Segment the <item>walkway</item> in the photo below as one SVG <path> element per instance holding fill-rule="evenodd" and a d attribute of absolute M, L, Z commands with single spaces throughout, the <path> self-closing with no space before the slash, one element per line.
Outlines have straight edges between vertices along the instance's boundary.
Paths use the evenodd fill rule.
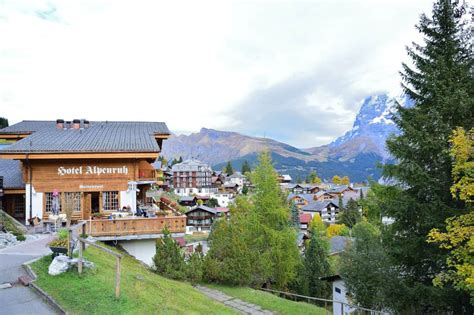
<path fill-rule="evenodd" d="M 51 240 L 51 236 L 46 236 L 36 240 L 23 242 L 15 246 L 0 250 L 0 284 L 7 283 L 13 284 L 11 288 L 0 289 L 0 314 L 10 314 L 14 315 L 19 314 L 56 314 L 56 311 L 48 304 L 34 291 L 30 288 L 22 285 L 17 282 L 19 277 L 27 275 L 26 271 L 22 267 L 23 263 L 50 253 L 47 243 Z"/>
<path fill-rule="evenodd" d="M 207 296 L 211 298 L 224 304 L 240 313 L 244 314 L 259 315 L 265 315 L 274 314 L 270 311 L 264 310 L 259 306 L 251 303 L 245 302 L 241 300 L 227 295 L 217 290 L 212 289 L 198 285 L 195 288 L 197 289 Z"/>

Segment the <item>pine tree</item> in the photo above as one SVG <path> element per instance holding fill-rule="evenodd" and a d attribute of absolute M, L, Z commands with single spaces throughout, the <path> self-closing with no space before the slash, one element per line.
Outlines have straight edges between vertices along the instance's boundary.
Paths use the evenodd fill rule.
<path fill-rule="evenodd" d="M 224 169 L 224 173 L 225 173 L 229 176 L 233 174 L 234 172 L 232 165 L 230 161 L 228 161 L 225 168 Z"/>
<path fill-rule="evenodd" d="M 305 253 L 304 264 L 304 280 L 305 294 L 310 296 L 322 298 L 329 297 L 331 291 L 330 284 L 326 281 L 319 279 L 322 277 L 328 276 L 330 272 L 330 266 L 328 260 L 328 251 L 329 245 L 317 231 L 312 231 L 309 246 Z"/>
<path fill-rule="evenodd" d="M 0 117 L 0 129 L 2 129 L 9 126 L 9 124 L 8 119 L 4 118 L 5 117 Z"/>
<path fill-rule="evenodd" d="M 295 228 L 296 228 L 298 232 L 300 228 L 300 223 L 299 210 L 294 202 L 291 202 L 291 220 L 294 227 Z"/>
<path fill-rule="evenodd" d="M 462 21 L 463 10 L 458 3 L 453 4 L 446 0 L 437 0 L 434 5 L 432 18 L 422 15 L 417 29 L 424 35 L 425 43 L 421 45 L 415 44 L 407 51 L 413 62 L 413 68 L 403 63 L 402 79 L 405 92 L 416 104 L 410 108 L 398 107 L 398 113 L 393 119 L 402 133 L 398 136 L 392 137 L 387 142 L 387 146 L 392 156 L 399 162 L 395 165 L 385 165 L 384 175 L 393 178 L 400 184 L 399 189 L 387 188 L 386 193 L 391 196 L 385 200 L 386 214 L 395 219 L 395 223 L 388 229 L 384 238 L 389 255 L 396 264 L 393 268 L 404 271 L 400 274 L 402 286 L 396 294 L 391 294 L 392 299 L 400 299 L 412 305 L 412 311 L 419 313 L 432 308 L 440 310 L 449 308 L 456 313 L 469 301 L 465 296 L 456 295 L 450 288 L 438 289 L 433 287 L 432 282 L 435 275 L 445 268 L 446 254 L 435 246 L 426 243 L 426 236 L 431 229 L 445 226 L 445 221 L 448 217 L 464 212 L 464 206 L 451 197 L 450 192 L 452 167 L 449 152 L 449 138 L 452 130 L 459 126 L 468 130 L 472 128 L 474 123 L 474 80 L 472 71 L 474 64 L 471 52 L 469 32 L 466 32 Z"/>
<path fill-rule="evenodd" d="M 320 184 L 322 181 L 318 176 L 316 172 L 316 171 L 313 170 L 308 176 L 306 180 L 309 184 Z"/>
<path fill-rule="evenodd" d="M 156 240 L 156 253 L 153 259 L 153 270 L 157 273 L 169 278 L 176 279 L 180 279 L 180 280 L 185 278 L 186 266 L 184 258 L 184 254 L 178 244 L 171 236 L 169 231 L 166 227 L 163 232 L 163 237 Z"/>
<path fill-rule="evenodd" d="M 338 223 L 346 225 L 348 228 L 352 229 L 362 218 L 362 217 L 359 211 L 359 207 L 356 201 L 351 198 L 350 198 L 344 211 L 340 212 L 340 214 L 338 217 Z"/>
<path fill-rule="evenodd" d="M 247 160 L 244 160 L 243 165 L 242 163 L 241 173 L 244 175 L 251 172 L 251 168 L 250 165 Z"/>

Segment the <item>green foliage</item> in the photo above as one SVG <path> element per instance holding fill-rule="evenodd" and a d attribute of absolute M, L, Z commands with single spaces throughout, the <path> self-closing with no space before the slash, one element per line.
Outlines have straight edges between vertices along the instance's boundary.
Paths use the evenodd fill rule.
<path fill-rule="evenodd" d="M 243 165 L 242 163 L 241 173 L 244 175 L 248 174 L 246 173 L 251 173 L 251 169 L 250 165 L 247 160 L 244 160 Z"/>
<path fill-rule="evenodd" d="M 290 209 L 291 207 L 291 219 L 293 227 L 298 231 L 299 231 L 300 227 L 300 221 L 299 214 L 299 210 L 294 202 L 291 202 Z"/>
<path fill-rule="evenodd" d="M 68 230 L 63 228 L 62 228 L 58 230 L 57 234 L 57 238 L 60 240 L 67 240 L 68 236 Z"/>
<path fill-rule="evenodd" d="M 435 275 L 446 269 L 447 253 L 433 244 L 427 244 L 425 239 L 432 228 L 444 228 L 446 219 L 455 215 L 465 213 L 466 205 L 452 198 L 450 190 L 452 182 L 452 159 L 450 155 L 450 133 L 457 127 L 463 127 L 469 131 L 474 125 L 474 79 L 472 70 L 474 65 L 470 43 L 470 31 L 465 30 L 462 20 L 463 10 L 459 2 L 438 0 L 434 4 L 432 18 L 422 15 L 417 29 L 423 34 L 425 42 L 421 45 L 415 44 L 407 50 L 414 67 L 403 64 L 402 78 L 405 92 L 415 103 L 414 107 L 405 108 L 398 106 L 394 120 L 401 133 L 387 140 L 387 146 L 392 156 L 399 162 L 395 165 L 384 165 L 384 175 L 393 179 L 399 184 L 399 188 L 380 189 L 380 202 L 387 208 L 380 211 L 396 221 L 384 233 L 383 238 L 386 250 L 392 264 L 391 270 L 401 270 L 399 286 L 386 296 L 387 303 L 395 304 L 395 299 L 402 305 L 412 305 L 412 313 L 422 313 L 431 309 L 459 313 L 470 304 L 468 296 L 455 291 L 452 287 L 436 288 L 432 283 Z"/>
<path fill-rule="evenodd" d="M 190 255 L 186 264 L 186 279 L 192 283 L 193 284 L 200 282 L 203 278 L 204 258 L 202 251 L 202 248 L 200 249 L 197 248 L 195 252 Z"/>
<path fill-rule="evenodd" d="M 5 117 L 0 117 L 0 129 L 10 126 L 9 125 L 8 119 L 4 118 Z"/>
<path fill-rule="evenodd" d="M 349 228 L 350 229 L 360 221 L 362 217 L 359 211 L 359 207 L 356 201 L 351 198 L 348 202 L 346 208 L 339 214 L 337 219 L 339 224 L 343 224 Z"/>
<path fill-rule="evenodd" d="M 278 288 L 285 288 L 290 281 L 295 277 L 295 270 L 300 261 L 299 253 L 296 243 L 296 232 L 290 223 L 290 211 L 282 192 L 278 185 L 277 174 L 273 168 L 269 153 L 262 153 L 259 157 L 259 164 L 253 172 L 251 178 L 255 186 L 255 192 L 249 197 L 241 196 L 236 199 L 236 203 L 230 209 L 231 215 L 229 220 L 221 220 L 217 222 L 209 238 L 210 248 L 205 260 L 205 278 L 211 281 L 233 284 L 250 285 L 274 284 Z"/>
<path fill-rule="evenodd" d="M 231 175 L 234 173 L 234 170 L 230 161 L 228 161 L 226 167 L 224 169 L 224 173 L 225 173 L 230 176 Z"/>
<path fill-rule="evenodd" d="M 306 180 L 307 183 L 314 184 L 320 184 L 322 181 L 320 177 L 319 179 L 317 172 L 313 170 L 308 176 Z"/>
<path fill-rule="evenodd" d="M 51 247 L 59 247 L 66 248 L 68 247 L 68 243 L 67 239 L 55 239 L 48 243 L 48 245 Z"/>
<path fill-rule="evenodd" d="M 311 238 L 309 241 L 309 247 L 308 244 L 305 253 L 302 276 L 303 294 L 306 295 L 316 297 L 329 297 L 331 292 L 331 285 L 326 281 L 320 280 L 321 277 L 329 276 L 330 272 L 330 265 L 328 260 L 329 250 L 329 244 L 316 229 L 311 234 Z"/>
<path fill-rule="evenodd" d="M 322 220 L 321 215 L 320 217 L 319 213 L 315 213 L 309 225 L 309 228 L 314 234 L 317 230 L 317 233 L 324 235 L 326 234 L 326 226 Z"/>
<path fill-rule="evenodd" d="M 18 242 L 19 241 L 25 241 L 26 239 L 26 237 L 22 234 L 17 234 L 19 235 L 15 235 L 15 236 Z"/>
<path fill-rule="evenodd" d="M 181 280 L 185 279 L 186 275 L 186 266 L 184 258 L 184 254 L 181 249 L 179 245 L 172 237 L 168 229 L 166 227 L 163 232 L 163 237 L 156 240 L 156 253 L 153 259 L 153 269 L 155 272 L 168 278 Z"/>
<path fill-rule="evenodd" d="M 396 282 L 396 277 L 392 276 L 389 271 L 389 262 L 381 243 L 381 233 L 375 225 L 363 221 L 355 225 L 353 229 L 353 235 L 356 241 L 348 247 L 341 255 L 339 273 L 344 280 L 348 289 L 355 301 L 360 305 L 374 309 L 381 309 L 388 306 L 386 303 L 385 296 L 389 292 L 389 288 Z"/>
<path fill-rule="evenodd" d="M 458 127 L 453 132 L 450 142 L 452 146 L 451 149 L 451 155 L 454 160 L 452 171 L 452 176 L 454 183 L 451 188 L 451 192 L 454 198 L 458 198 L 468 203 L 474 203 L 474 127 L 466 133 L 463 128 Z"/>
<path fill-rule="evenodd" d="M 326 235 L 329 239 L 330 238 L 334 236 L 348 236 L 349 234 L 349 228 L 343 224 L 330 224 L 326 230 Z"/>
<path fill-rule="evenodd" d="M 249 191 L 249 189 L 247 185 L 244 185 L 242 189 L 242 193 L 243 195 L 247 195 Z"/>
<path fill-rule="evenodd" d="M 218 200 L 214 198 L 210 198 L 206 203 L 206 206 L 214 208 L 219 206 Z"/>

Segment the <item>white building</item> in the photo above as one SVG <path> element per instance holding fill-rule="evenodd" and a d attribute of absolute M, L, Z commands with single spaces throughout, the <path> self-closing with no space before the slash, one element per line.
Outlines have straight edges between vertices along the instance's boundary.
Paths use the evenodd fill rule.
<path fill-rule="evenodd" d="M 211 193 L 217 192 L 216 188 L 212 187 L 212 182 L 211 178 L 212 174 L 212 169 L 206 164 L 194 159 L 190 159 L 178 164 L 173 165 L 172 169 L 173 179 L 173 185 L 174 191 L 177 195 L 184 196 L 192 195 L 194 194 L 202 196 L 210 196 Z"/>
<path fill-rule="evenodd" d="M 210 194 L 210 198 L 213 198 L 217 200 L 219 204 L 220 207 L 227 207 L 234 202 L 235 197 L 234 194 L 226 192 L 220 192 L 218 193 L 212 193 Z"/>

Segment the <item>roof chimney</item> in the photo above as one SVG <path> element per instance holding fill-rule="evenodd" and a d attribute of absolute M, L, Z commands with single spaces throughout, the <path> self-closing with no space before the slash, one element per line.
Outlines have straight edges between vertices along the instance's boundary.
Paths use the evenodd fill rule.
<path fill-rule="evenodd" d="M 57 119 L 56 122 L 56 128 L 59 129 L 63 129 L 64 127 L 64 120 L 62 119 Z"/>
<path fill-rule="evenodd" d="M 80 129 L 80 121 L 79 119 L 75 119 L 73 120 L 73 124 L 72 128 L 75 129 Z"/>
<path fill-rule="evenodd" d="M 71 121 L 65 121 L 64 128 L 65 129 L 70 129 L 71 127 Z"/>
<path fill-rule="evenodd" d="M 91 123 L 87 120 L 83 120 L 84 128 L 89 128 L 90 124 Z"/>

